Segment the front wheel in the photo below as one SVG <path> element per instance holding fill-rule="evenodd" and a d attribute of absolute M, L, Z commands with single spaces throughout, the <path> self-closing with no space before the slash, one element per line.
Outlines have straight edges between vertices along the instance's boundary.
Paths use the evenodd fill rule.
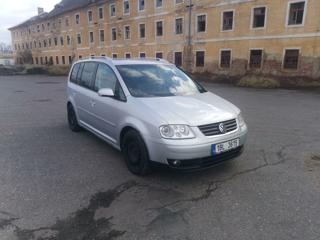
<path fill-rule="evenodd" d="M 142 138 L 138 132 L 134 130 L 129 130 L 125 135 L 123 141 L 123 149 L 122 149 L 128 169 L 134 174 L 139 175 L 146 175 L 151 172 L 151 170 L 149 158 L 147 148 Z"/>
<path fill-rule="evenodd" d="M 79 126 L 76 114 L 72 105 L 70 104 L 68 104 L 67 110 L 68 120 L 69 128 L 74 132 L 78 132 L 82 130 L 83 129 Z"/>

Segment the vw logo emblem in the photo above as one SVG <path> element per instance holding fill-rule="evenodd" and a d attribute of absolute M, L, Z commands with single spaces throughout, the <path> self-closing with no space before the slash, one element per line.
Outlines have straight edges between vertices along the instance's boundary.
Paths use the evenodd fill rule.
<path fill-rule="evenodd" d="M 219 130 L 221 133 L 225 133 L 226 131 L 225 127 L 223 123 L 220 123 L 219 126 Z"/>

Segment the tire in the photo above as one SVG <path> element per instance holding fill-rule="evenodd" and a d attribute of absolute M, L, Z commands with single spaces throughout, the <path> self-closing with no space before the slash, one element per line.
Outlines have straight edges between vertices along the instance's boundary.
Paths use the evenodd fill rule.
<path fill-rule="evenodd" d="M 151 168 L 149 158 L 148 151 L 146 146 L 141 136 L 137 131 L 133 130 L 129 130 L 125 135 L 123 141 L 123 147 L 122 151 L 124 155 L 126 163 L 128 168 L 133 174 L 143 176 L 148 174 L 151 172 Z"/>
<path fill-rule="evenodd" d="M 72 105 L 70 104 L 68 104 L 67 110 L 68 120 L 69 128 L 74 132 L 78 132 L 82 130 L 83 129 L 79 126 L 76 114 Z"/>

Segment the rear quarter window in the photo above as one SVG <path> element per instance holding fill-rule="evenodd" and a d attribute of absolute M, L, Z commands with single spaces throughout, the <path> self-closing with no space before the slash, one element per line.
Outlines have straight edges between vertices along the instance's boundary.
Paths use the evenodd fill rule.
<path fill-rule="evenodd" d="M 70 82 L 77 83 L 77 76 L 80 66 L 80 64 L 75 64 L 72 70 L 70 78 Z"/>

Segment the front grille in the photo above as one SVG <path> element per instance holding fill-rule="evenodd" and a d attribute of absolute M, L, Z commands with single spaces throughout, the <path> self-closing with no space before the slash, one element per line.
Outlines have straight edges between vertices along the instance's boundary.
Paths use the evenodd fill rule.
<path fill-rule="evenodd" d="M 211 136 L 220 135 L 233 131 L 237 129 L 237 124 L 236 119 L 234 119 L 226 121 L 212 124 L 204 125 L 198 127 L 202 133 L 206 136 Z M 226 131 L 222 132 L 219 130 L 219 126 L 222 122 L 223 123 L 225 130 Z"/>

